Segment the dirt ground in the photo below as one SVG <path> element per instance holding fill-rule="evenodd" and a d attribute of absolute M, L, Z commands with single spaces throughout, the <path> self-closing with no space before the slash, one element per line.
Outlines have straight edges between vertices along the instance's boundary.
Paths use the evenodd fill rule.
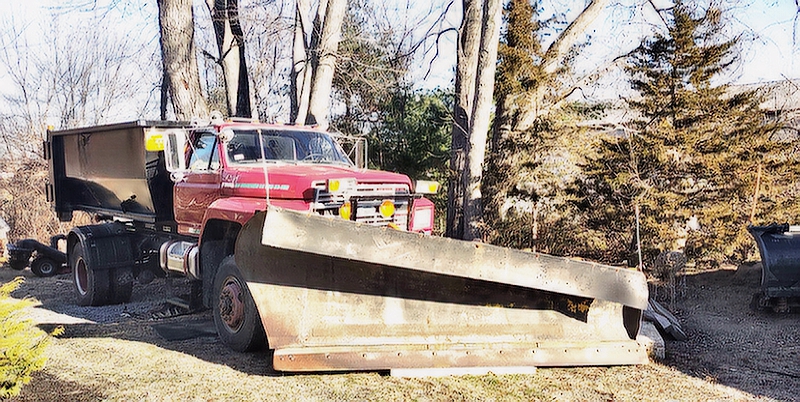
<path fill-rule="evenodd" d="M 730 386 L 754 395 L 762 395 L 782 400 L 800 400 L 800 314 L 779 314 L 755 311 L 749 308 L 752 297 L 758 290 L 761 278 L 761 267 L 760 262 L 687 275 L 683 297 L 678 297 L 675 305 L 676 311 L 689 338 L 686 342 L 667 342 L 665 363 L 688 374 Z"/>
<path fill-rule="evenodd" d="M 185 288 L 181 280 L 157 280 L 147 285 L 136 285 L 130 304 L 95 308 L 75 306 L 69 273 L 50 278 L 36 278 L 29 270 L 15 271 L 0 267 L 0 283 L 22 274 L 27 279 L 14 297 L 35 296 L 42 304 L 32 313 L 46 331 L 60 323 L 67 331 L 52 343 L 48 365 L 26 386 L 16 401 L 173 400 L 575 400 L 800 400 L 800 314 L 777 314 L 751 311 L 749 304 L 760 283 L 760 264 L 746 264 L 686 275 L 673 308 L 690 340 L 682 342 L 667 339 L 665 360 L 642 366 L 570 368 L 541 368 L 534 375 L 472 376 L 419 379 L 388 378 L 384 373 L 363 373 L 307 375 L 282 375 L 269 368 L 269 352 L 243 354 L 230 351 L 216 338 L 209 312 L 152 321 L 150 315 L 161 307 L 165 295 Z M 162 324 L 183 329 L 187 339 L 166 338 L 155 329 Z"/>

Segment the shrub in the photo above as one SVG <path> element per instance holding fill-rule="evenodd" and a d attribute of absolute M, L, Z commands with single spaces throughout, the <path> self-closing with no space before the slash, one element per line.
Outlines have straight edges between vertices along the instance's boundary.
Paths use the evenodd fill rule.
<path fill-rule="evenodd" d="M 17 289 L 23 281 L 23 277 L 19 277 L 14 280 L 0 286 L 0 399 L 5 399 L 18 395 L 23 385 L 30 382 L 32 373 L 42 369 L 46 361 L 45 350 L 51 339 L 47 333 L 37 328 L 33 321 L 25 316 L 26 309 L 37 302 L 31 298 L 15 299 L 10 296 L 11 292 Z M 51 335 L 57 335 L 63 332 L 63 328 L 57 328 Z"/>

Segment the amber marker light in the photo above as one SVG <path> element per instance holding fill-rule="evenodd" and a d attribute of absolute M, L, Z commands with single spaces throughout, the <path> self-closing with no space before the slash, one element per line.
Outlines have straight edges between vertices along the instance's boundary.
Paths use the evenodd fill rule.
<path fill-rule="evenodd" d="M 340 181 L 335 179 L 332 179 L 328 181 L 328 190 L 331 192 L 338 192 L 341 186 L 341 182 Z"/>
<path fill-rule="evenodd" d="M 434 181 L 418 180 L 415 186 L 416 192 L 420 194 L 435 194 L 438 192 L 440 185 L 438 182 Z"/>
<path fill-rule="evenodd" d="M 326 184 L 326 190 L 331 193 L 344 193 L 351 192 L 355 190 L 357 186 L 357 180 L 354 178 L 333 178 L 331 179 L 327 179 Z"/>
<path fill-rule="evenodd" d="M 379 211 L 380 213 L 383 217 L 388 218 L 394 215 L 395 213 L 395 206 L 393 202 L 389 200 L 385 200 L 380 204 Z"/>
<path fill-rule="evenodd" d="M 145 150 L 153 152 L 163 151 L 165 148 L 164 142 L 164 138 L 162 133 L 147 133 L 145 139 Z"/>

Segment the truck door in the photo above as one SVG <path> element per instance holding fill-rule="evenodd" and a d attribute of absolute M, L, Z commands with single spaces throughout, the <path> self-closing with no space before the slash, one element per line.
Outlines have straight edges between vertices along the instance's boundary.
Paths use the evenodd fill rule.
<path fill-rule="evenodd" d="M 186 170 L 177 178 L 174 188 L 174 213 L 175 219 L 178 224 L 178 231 L 183 234 L 199 235 L 202 225 L 205 212 L 212 202 L 220 197 L 221 181 L 221 171 L 218 147 L 218 139 L 215 132 L 199 132 L 188 141 Z"/>

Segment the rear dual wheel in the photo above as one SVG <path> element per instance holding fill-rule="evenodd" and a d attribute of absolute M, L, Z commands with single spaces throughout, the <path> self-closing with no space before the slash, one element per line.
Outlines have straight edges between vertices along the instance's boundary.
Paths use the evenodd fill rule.
<path fill-rule="evenodd" d="M 73 274 L 73 281 L 75 286 L 77 298 L 77 304 L 83 306 L 98 306 L 124 303 L 129 301 L 132 293 L 133 275 L 129 268 L 95 269 L 86 258 L 83 243 L 77 242 L 74 247 L 69 259 Z"/>
<path fill-rule="evenodd" d="M 214 291 L 215 299 L 213 305 L 213 314 L 216 328 L 221 340 L 233 350 L 241 352 L 263 349 L 267 344 L 265 332 L 253 298 L 232 256 L 228 256 L 222 262 L 214 280 Z"/>

